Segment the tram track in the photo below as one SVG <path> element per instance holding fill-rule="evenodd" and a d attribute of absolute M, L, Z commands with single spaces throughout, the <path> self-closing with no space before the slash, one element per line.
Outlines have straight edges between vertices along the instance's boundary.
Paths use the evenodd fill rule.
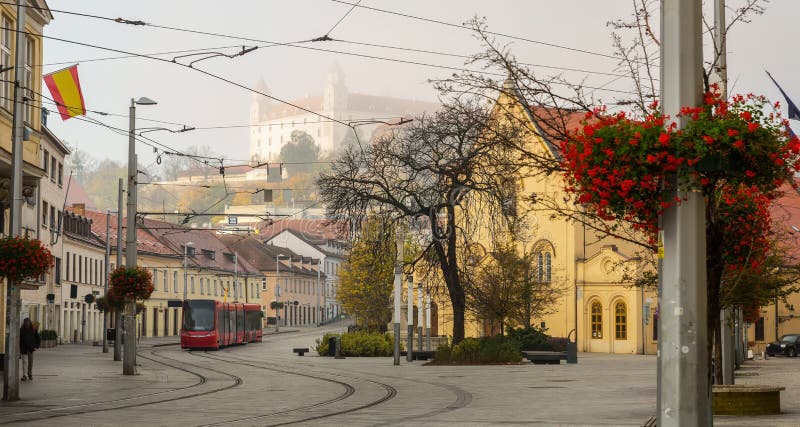
<path fill-rule="evenodd" d="M 63 417 L 111 411 L 140 407 L 188 399 L 224 391 L 241 385 L 243 381 L 240 377 L 219 370 L 185 362 L 158 354 L 160 350 L 151 350 L 150 355 L 156 357 L 167 359 L 174 362 L 227 376 L 233 379 L 233 383 L 217 388 L 201 392 L 154 401 L 133 403 L 104 408 L 91 408 L 101 405 L 111 405 L 115 403 L 134 401 L 190 389 L 209 383 L 209 378 L 197 372 L 138 353 L 137 356 L 168 367 L 191 374 L 199 379 L 196 383 L 167 390 L 122 398 L 74 405 L 5 414 L 0 415 L 0 419 L 16 417 L 25 417 L 21 419 L 15 419 L 4 421 L 0 421 L 0 425 L 33 422 Z"/>
<path fill-rule="evenodd" d="M 409 421 L 426 418 L 457 410 L 468 406 L 472 401 L 473 397 L 471 393 L 457 386 L 438 382 L 434 382 L 417 379 L 379 374 L 375 375 L 382 378 L 425 384 L 444 389 L 453 394 L 455 398 L 453 402 L 446 406 L 439 408 L 420 414 L 407 416 L 390 422 L 375 424 L 378 425 L 389 425 L 394 424 L 400 421 Z M 321 374 L 345 377 L 366 381 L 372 381 L 355 377 L 319 371 L 310 371 Z M 244 355 L 237 355 L 240 360 L 252 360 L 252 358 Z M 270 363 L 271 365 L 283 368 L 291 368 L 289 366 Z M 342 370 L 346 372 L 356 373 L 355 372 Z M 238 358 L 230 358 L 235 361 Z"/>
<path fill-rule="evenodd" d="M 246 359 L 235 357 L 230 357 L 230 352 L 226 352 L 227 359 L 213 357 L 207 353 L 203 356 L 224 363 L 242 365 L 277 372 L 320 380 L 334 383 L 344 386 L 347 391 L 337 397 L 310 405 L 248 417 L 203 425 L 202 427 L 215 426 L 250 421 L 312 409 L 332 404 L 352 396 L 355 392 L 355 387 L 350 383 L 307 373 L 303 373 L 287 369 L 280 369 L 287 367 L 262 362 L 255 364 Z M 354 412 L 376 406 L 394 398 L 397 394 L 397 390 L 391 385 L 372 380 L 351 377 L 330 373 L 316 372 L 326 376 L 340 377 L 373 383 L 382 387 L 387 392 L 378 399 L 354 407 L 323 414 L 271 424 L 264 424 L 273 427 L 301 423 Z"/>

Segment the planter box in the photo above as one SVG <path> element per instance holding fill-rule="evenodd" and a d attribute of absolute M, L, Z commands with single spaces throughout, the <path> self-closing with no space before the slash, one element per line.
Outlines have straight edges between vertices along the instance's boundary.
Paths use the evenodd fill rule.
<path fill-rule="evenodd" d="M 782 387 L 747 385 L 714 385 L 712 388 L 712 411 L 714 415 L 769 415 L 780 414 L 780 392 L 786 389 Z"/>
<path fill-rule="evenodd" d="M 41 340 L 40 343 L 40 348 L 51 348 L 56 347 L 57 343 L 57 340 Z"/>

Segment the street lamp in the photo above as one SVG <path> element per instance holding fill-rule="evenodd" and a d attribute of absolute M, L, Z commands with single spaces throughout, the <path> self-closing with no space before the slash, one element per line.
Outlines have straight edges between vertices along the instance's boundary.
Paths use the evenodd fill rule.
<path fill-rule="evenodd" d="M 276 274 L 275 299 L 276 303 L 275 307 L 276 315 L 275 323 L 276 327 L 276 332 L 279 332 L 279 303 L 278 303 L 280 295 L 279 273 L 280 259 L 283 258 L 288 258 L 288 256 L 280 253 L 276 255 Z"/>
<path fill-rule="evenodd" d="M 194 244 L 191 242 L 186 242 L 184 245 L 183 263 L 184 271 L 183 301 L 187 300 L 188 282 L 188 248 Z"/>
<path fill-rule="evenodd" d="M 136 214 L 137 210 L 137 195 L 136 182 L 138 174 L 135 146 L 136 139 L 135 128 L 135 119 L 136 105 L 156 105 L 155 101 L 146 97 L 142 97 L 137 100 L 131 99 L 129 114 L 129 138 L 128 173 L 127 222 L 127 231 L 126 242 L 127 246 L 126 257 L 126 267 L 135 268 L 137 264 Z M 135 322 L 136 310 L 135 301 L 127 297 L 125 303 L 128 312 L 125 324 L 125 331 L 126 339 L 124 339 L 123 370 L 123 375 L 135 375 L 136 351 L 136 326 Z"/>

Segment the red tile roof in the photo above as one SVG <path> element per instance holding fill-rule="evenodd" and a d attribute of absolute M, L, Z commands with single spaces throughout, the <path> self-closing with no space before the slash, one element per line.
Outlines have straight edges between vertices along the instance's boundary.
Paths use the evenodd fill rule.
<path fill-rule="evenodd" d="M 260 235 L 260 239 L 264 241 L 268 240 L 285 230 L 289 230 L 293 231 L 298 235 L 307 240 L 318 243 L 324 243 L 328 240 L 336 240 L 341 239 L 347 235 L 346 230 L 339 224 L 332 223 L 326 219 L 283 219 L 281 220 L 276 220 L 271 223 L 265 222 L 260 223 L 257 227 Z"/>
<path fill-rule="evenodd" d="M 789 266 L 795 266 L 800 265 L 800 193 L 789 185 L 782 186 L 783 195 L 774 201 L 770 209 L 770 213 L 773 223 L 773 230 L 775 236 L 785 253 L 785 258 L 784 265 Z"/>

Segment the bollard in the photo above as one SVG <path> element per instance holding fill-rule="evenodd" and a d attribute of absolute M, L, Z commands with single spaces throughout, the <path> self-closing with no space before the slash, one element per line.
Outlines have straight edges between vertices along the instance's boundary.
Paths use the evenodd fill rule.
<path fill-rule="evenodd" d="M 341 337 L 337 337 L 336 339 L 335 352 L 335 359 L 344 359 L 344 358 L 341 354 Z"/>
<path fill-rule="evenodd" d="M 328 356 L 332 357 L 337 355 L 337 338 L 335 337 L 330 337 L 328 341 L 328 351 L 327 356 Z"/>

